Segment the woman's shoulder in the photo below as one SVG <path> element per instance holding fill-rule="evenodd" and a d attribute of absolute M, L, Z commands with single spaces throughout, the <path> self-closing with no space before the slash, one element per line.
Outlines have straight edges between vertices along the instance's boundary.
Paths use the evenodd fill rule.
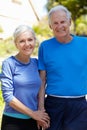
<path fill-rule="evenodd" d="M 36 57 L 32 57 L 31 60 L 32 63 L 37 64 L 38 62 L 38 58 Z"/>
<path fill-rule="evenodd" d="M 14 60 L 14 56 L 11 56 L 9 57 L 5 59 L 4 59 L 2 63 L 5 63 L 12 64 Z"/>

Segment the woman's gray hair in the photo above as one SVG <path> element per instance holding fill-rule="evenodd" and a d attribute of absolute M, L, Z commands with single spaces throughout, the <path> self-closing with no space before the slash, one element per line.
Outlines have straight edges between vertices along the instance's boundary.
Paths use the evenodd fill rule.
<path fill-rule="evenodd" d="M 48 16 L 49 23 L 51 23 L 51 17 L 52 13 L 56 12 L 57 11 L 64 11 L 65 12 L 68 19 L 71 19 L 71 12 L 65 7 L 61 5 L 59 5 L 54 7 L 49 11 Z"/>
<path fill-rule="evenodd" d="M 36 39 L 36 37 L 35 33 L 32 28 L 27 25 L 19 25 L 15 30 L 13 34 L 14 40 L 15 43 L 16 41 L 16 40 L 20 34 L 27 31 L 31 32 L 34 38 Z"/>

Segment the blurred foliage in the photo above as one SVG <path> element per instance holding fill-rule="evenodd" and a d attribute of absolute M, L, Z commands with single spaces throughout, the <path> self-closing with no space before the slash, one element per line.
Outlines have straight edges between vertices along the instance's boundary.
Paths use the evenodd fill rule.
<path fill-rule="evenodd" d="M 33 52 L 32 55 L 33 56 L 37 57 L 38 53 L 39 42 L 37 41 Z"/>
<path fill-rule="evenodd" d="M 12 37 L 10 37 L 4 40 L 0 40 L 0 57 L 4 57 L 8 56 L 16 51 L 17 51 L 17 50 L 13 42 L 13 41 Z"/>
<path fill-rule="evenodd" d="M 47 39 L 53 35 L 48 23 L 48 18 L 47 17 L 43 17 L 39 22 L 38 24 L 33 26 L 33 28 L 36 34 L 38 39 L 39 39 L 39 43 L 43 40 Z"/>
<path fill-rule="evenodd" d="M 76 21 L 76 34 L 82 35 L 86 36 L 85 35 L 87 36 L 87 16 L 85 15 L 83 16 L 82 16 L 78 19 Z"/>

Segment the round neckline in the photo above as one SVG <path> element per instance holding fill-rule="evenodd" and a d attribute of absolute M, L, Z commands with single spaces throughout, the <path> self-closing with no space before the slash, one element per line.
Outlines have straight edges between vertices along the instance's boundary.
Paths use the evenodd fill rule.
<path fill-rule="evenodd" d="M 31 62 L 31 57 L 29 61 L 29 62 L 26 63 L 22 62 L 19 60 L 14 56 L 12 56 L 15 60 L 21 64 L 26 65 L 30 64 Z"/>
<path fill-rule="evenodd" d="M 71 41 L 70 41 L 66 43 L 59 42 L 56 38 L 55 36 L 55 39 L 60 45 L 65 46 L 69 45 L 74 41 L 75 37 L 76 36 L 71 34 L 72 38 Z"/>

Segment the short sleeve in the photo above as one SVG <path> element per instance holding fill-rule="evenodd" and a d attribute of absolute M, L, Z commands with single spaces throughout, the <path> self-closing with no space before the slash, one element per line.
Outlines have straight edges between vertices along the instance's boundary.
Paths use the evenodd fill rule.
<path fill-rule="evenodd" d="M 41 44 L 38 51 L 38 69 L 41 70 L 46 70 L 44 60 L 44 56 L 43 45 Z"/>

